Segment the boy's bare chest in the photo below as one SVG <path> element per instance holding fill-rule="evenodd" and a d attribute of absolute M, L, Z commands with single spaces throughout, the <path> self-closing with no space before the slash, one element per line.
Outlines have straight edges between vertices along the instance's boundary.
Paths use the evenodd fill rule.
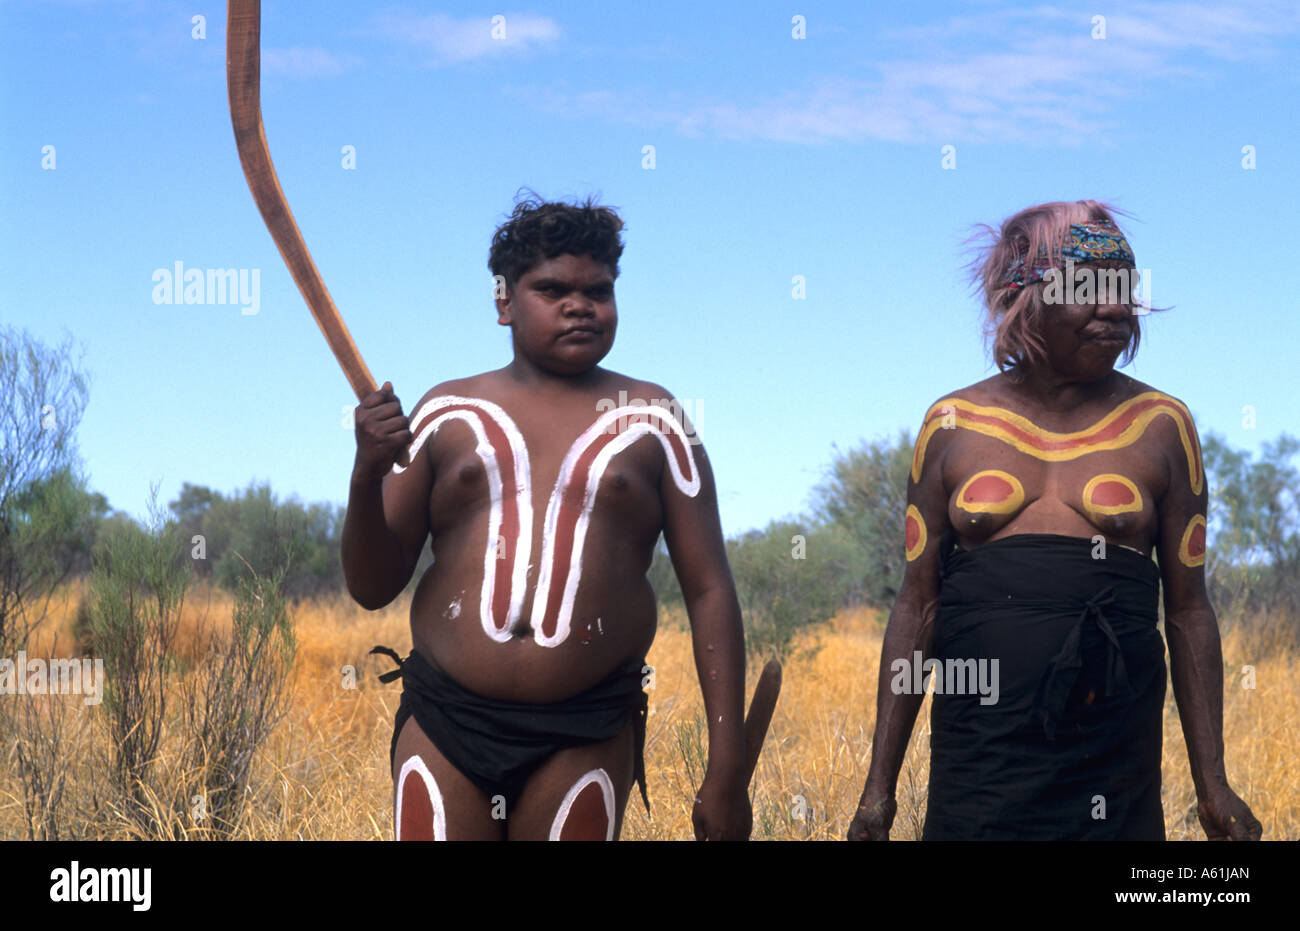
<path fill-rule="evenodd" d="M 414 417 L 413 433 L 425 436 L 434 477 L 430 500 L 431 524 L 444 525 L 487 508 L 530 511 L 538 518 L 536 529 L 544 534 L 558 514 L 575 513 L 587 520 L 606 518 L 639 522 L 660 517 L 660 488 L 667 467 L 688 494 L 698 482 L 689 442 L 672 413 L 658 408 L 600 410 L 595 407 L 560 410 L 515 405 L 510 411 L 504 405 L 478 398 L 436 398 Z"/>
<path fill-rule="evenodd" d="M 522 495 L 537 515 L 553 508 L 569 508 L 604 517 L 641 517 L 658 510 L 662 453 L 651 439 L 642 436 L 616 450 L 584 449 L 552 432 L 529 431 L 523 434 L 524 441 L 511 468 L 503 468 L 500 459 L 482 455 L 481 445 L 465 430 L 451 429 L 432 452 L 435 465 L 435 477 L 430 496 L 431 511 L 444 520 L 478 512 L 506 494 Z"/>
<path fill-rule="evenodd" d="M 649 549 L 663 522 L 661 490 L 666 470 L 681 493 L 694 497 L 702 481 L 690 444 L 680 424 L 667 411 L 606 411 L 590 418 L 568 412 L 543 417 L 513 416 L 501 405 L 478 398 L 436 397 L 414 415 L 412 457 L 426 455 L 434 474 L 429 503 L 431 531 L 464 557 L 483 539 L 481 617 L 484 630 L 495 640 L 508 641 L 521 626 L 532 590 L 530 618 L 534 637 L 542 646 L 555 646 L 567 639 L 590 542 L 598 564 L 616 554 Z"/>

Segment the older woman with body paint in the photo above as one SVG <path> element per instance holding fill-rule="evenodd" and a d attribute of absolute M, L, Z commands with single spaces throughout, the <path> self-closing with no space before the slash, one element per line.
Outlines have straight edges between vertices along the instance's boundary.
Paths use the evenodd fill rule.
<path fill-rule="evenodd" d="M 904 521 L 905 575 L 884 635 L 871 766 L 848 839 L 887 840 L 896 809 L 895 784 L 921 698 L 919 663 L 934 674 L 929 788 L 923 840 L 1165 840 L 1160 787 L 1166 646 L 1157 627 L 1157 599 L 1162 586 L 1169 661 L 1203 827 L 1209 839 L 1260 839 L 1261 825 L 1227 782 L 1222 734 L 1223 673 L 1218 625 L 1204 583 L 1206 485 L 1195 425 L 1184 403 L 1114 369 L 1133 357 L 1140 337 L 1134 256 L 1106 206 L 1091 200 L 1034 206 L 1006 220 L 974 265 L 988 315 L 998 375 L 941 397 L 927 412 L 915 447 Z"/>

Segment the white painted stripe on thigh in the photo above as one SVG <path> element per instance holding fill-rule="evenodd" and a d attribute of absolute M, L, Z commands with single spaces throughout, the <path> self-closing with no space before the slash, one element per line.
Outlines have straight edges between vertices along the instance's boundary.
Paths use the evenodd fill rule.
<path fill-rule="evenodd" d="M 549 840 L 558 842 L 572 806 L 582 790 L 592 783 L 597 783 L 600 787 L 605 808 L 607 825 L 605 841 L 612 841 L 614 836 L 614 809 L 615 801 L 612 782 L 607 772 L 602 767 L 584 774 L 566 793 L 550 829 Z"/>
<path fill-rule="evenodd" d="M 414 754 L 404 762 L 399 773 L 395 814 L 395 839 L 400 841 L 404 789 L 407 778 L 414 772 L 422 779 L 430 801 L 433 814 L 433 833 L 435 841 L 446 841 L 446 824 L 444 803 L 436 782 L 420 756 Z"/>

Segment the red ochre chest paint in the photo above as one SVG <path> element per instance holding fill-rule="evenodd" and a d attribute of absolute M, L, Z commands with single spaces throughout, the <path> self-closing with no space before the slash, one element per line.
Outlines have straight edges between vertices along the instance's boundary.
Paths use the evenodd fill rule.
<path fill-rule="evenodd" d="M 913 561 L 921 555 L 926 545 L 926 530 L 924 521 L 916 505 L 909 505 L 906 511 L 905 520 L 905 554 L 908 562 Z"/>
<path fill-rule="evenodd" d="M 1082 498 L 1085 509 L 1094 515 L 1115 515 L 1141 511 L 1143 507 L 1143 500 L 1140 491 L 1134 482 L 1122 475 L 1111 473 L 1105 473 L 1092 477 L 1083 488 Z"/>
<path fill-rule="evenodd" d="M 597 489 L 610 460 L 643 436 L 653 435 L 663 446 L 673 483 L 688 498 L 698 494 L 702 483 L 688 436 L 668 409 L 657 405 L 628 405 L 604 412 L 569 448 L 549 499 L 542 532 L 541 565 L 532 608 L 531 624 L 537 644 L 553 648 L 567 639 L 582 568 L 582 552 Z M 483 463 L 491 500 L 480 605 L 481 626 L 494 641 L 509 642 L 521 622 L 533 541 L 533 512 L 528 449 L 518 426 L 500 406 L 482 399 L 440 395 L 427 401 L 412 417 L 413 439 L 407 450 L 411 460 L 442 425 L 454 419 L 466 424 L 476 437 L 475 451 Z M 406 469 L 394 464 L 393 472 L 398 475 Z"/>
<path fill-rule="evenodd" d="M 1017 512 L 1024 503 L 1024 490 L 1020 481 L 1010 473 L 1000 470 L 984 470 L 970 477 L 958 492 L 957 505 L 963 511 L 974 514 L 1005 514 Z"/>
<path fill-rule="evenodd" d="M 1122 448 L 1137 442 L 1156 418 L 1168 417 L 1175 423 L 1184 450 L 1192 492 L 1199 495 L 1205 485 L 1199 446 L 1193 421 L 1185 406 L 1173 398 L 1160 392 L 1152 391 L 1143 393 L 1124 402 L 1091 426 L 1079 431 L 1060 433 L 1041 428 L 1021 415 L 1001 408 L 977 405 L 960 398 L 948 398 L 935 403 L 927 413 L 914 450 L 911 474 L 913 481 L 919 481 L 928 444 L 938 430 L 960 428 L 999 440 L 1026 454 L 1044 461 L 1068 461 L 1096 452 Z"/>
<path fill-rule="evenodd" d="M 1192 568 L 1204 565 L 1206 550 L 1206 520 L 1204 516 L 1199 514 L 1192 517 L 1182 535 L 1179 548 L 1179 559 L 1185 566 Z"/>

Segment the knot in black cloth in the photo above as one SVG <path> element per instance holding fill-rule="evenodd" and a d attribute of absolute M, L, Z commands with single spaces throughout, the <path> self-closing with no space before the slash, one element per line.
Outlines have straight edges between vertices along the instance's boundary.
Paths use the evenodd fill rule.
<path fill-rule="evenodd" d="M 1078 622 L 1071 627 L 1059 651 L 1052 658 L 1035 700 L 1031 715 L 1040 723 L 1048 740 L 1054 740 L 1058 722 L 1083 665 L 1081 646 L 1084 625 L 1091 619 L 1106 641 L 1102 697 L 1113 697 L 1128 691 L 1129 687 L 1127 672 L 1120 643 L 1103 610 L 1112 608 L 1116 602 L 1116 588 L 1111 584 L 1088 600 L 1079 614 Z"/>
<path fill-rule="evenodd" d="M 1106 547 L 1087 538 L 1047 534 L 1017 534 L 964 550 L 950 530 L 939 546 L 940 589 L 929 656 L 946 668 L 979 670 L 980 693 L 936 690 L 931 705 L 930 780 L 923 840 L 1163 840 L 1160 775 L 1166 670 L 1164 641 L 1158 629 L 1159 570 L 1147 555 L 1113 544 Z"/>

